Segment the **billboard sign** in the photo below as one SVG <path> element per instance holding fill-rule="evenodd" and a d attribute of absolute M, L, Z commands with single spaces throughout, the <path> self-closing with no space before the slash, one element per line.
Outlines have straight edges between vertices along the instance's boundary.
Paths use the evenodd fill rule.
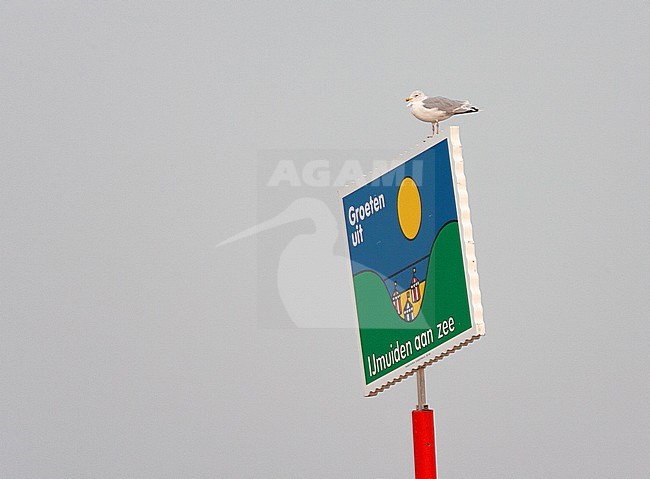
<path fill-rule="evenodd" d="M 357 319 L 365 395 L 373 396 L 413 373 L 418 368 L 436 361 L 482 336 L 485 332 L 458 127 L 451 127 L 449 135 L 426 139 L 411 152 L 385 169 L 373 172 L 356 183 L 348 185 L 339 192 L 342 202 L 351 270 L 352 286 Z"/>

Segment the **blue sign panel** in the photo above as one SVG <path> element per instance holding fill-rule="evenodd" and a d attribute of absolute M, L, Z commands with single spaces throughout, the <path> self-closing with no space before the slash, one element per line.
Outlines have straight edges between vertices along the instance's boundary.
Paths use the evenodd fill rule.
<path fill-rule="evenodd" d="M 480 336 L 484 331 L 481 310 L 466 193 L 458 203 L 459 189 L 465 190 L 459 147 L 457 162 L 452 161 L 450 138 L 445 138 L 436 143 L 428 142 L 408 159 L 368 179 L 365 183 L 344 191 L 342 197 L 357 316 L 366 395 L 375 394 L 420 367 L 442 357 L 448 352 Z M 463 225 L 459 220 L 461 210 L 468 213 Z M 463 176 L 458 182 L 458 172 Z"/>

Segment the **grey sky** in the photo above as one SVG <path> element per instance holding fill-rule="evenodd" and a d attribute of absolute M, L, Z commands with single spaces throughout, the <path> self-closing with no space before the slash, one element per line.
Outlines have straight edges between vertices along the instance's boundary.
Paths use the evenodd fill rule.
<path fill-rule="evenodd" d="M 427 371 L 429 402 L 435 410 L 441 478 L 642 478 L 650 475 L 646 441 L 650 430 L 647 334 L 648 207 L 650 9 L 647 2 L 293 2 L 10 2 L 0 5 L 0 476 L 15 478 L 399 478 L 412 476 L 410 413 L 417 399 L 411 379 L 372 399 L 363 398 L 356 335 L 351 328 L 299 328 L 282 302 L 305 278 L 279 285 L 282 256 L 292 241 L 315 230 L 309 216 L 222 247 L 215 244 L 283 212 L 294 198 L 317 198 L 336 215 L 336 188 L 301 187 L 279 193 L 266 185 L 279 158 L 297 162 L 332 158 L 368 161 L 410 148 L 431 129 L 411 116 L 402 100 L 413 90 L 471 101 L 485 111 L 445 122 L 460 125 L 488 335 Z M 344 311 L 348 285 L 329 282 L 337 311 Z M 312 258 L 312 267 L 327 269 L 327 258 Z M 332 252 L 344 254 L 340 235 Z"/>

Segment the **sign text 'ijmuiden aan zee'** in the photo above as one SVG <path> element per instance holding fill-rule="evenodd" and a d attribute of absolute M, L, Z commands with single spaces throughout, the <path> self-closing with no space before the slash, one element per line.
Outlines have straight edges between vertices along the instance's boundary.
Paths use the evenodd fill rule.
<path fill-rule="evenodd" d="M 351 267 L 366 395 L 374 395 L 421 366 L 441 358 L 484 334 L 484 329 L 462 159 L 457 127 L 451 127 L 450 136 L 426 141 L 410 156 L 383 172 L 376 172 L 363 182 L 341 191 Z"/>

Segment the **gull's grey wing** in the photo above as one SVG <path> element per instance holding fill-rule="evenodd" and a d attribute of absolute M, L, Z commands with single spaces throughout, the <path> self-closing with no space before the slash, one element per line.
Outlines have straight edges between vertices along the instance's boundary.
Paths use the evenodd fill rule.
<path fill-rule="evenodd" d="M 423 107 L 430 109 L 436 109 L 447 112 L 451 113 L 460 107 L 464 106 L 469 102 L 465 101 L 453 100 L 443 97 L 438 96 L 436 97 L 429 97 L 423 100 Z"/>

